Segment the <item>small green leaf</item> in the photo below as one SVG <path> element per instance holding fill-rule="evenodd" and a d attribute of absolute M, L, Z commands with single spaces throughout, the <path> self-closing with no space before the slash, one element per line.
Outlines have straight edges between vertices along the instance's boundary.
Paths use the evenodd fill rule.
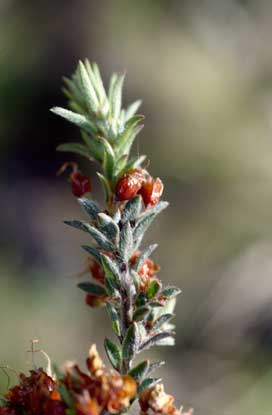
<path fill-rule="evenodd" d="M 97 171 L 97 175 L 103 187 L 103 188 L 107 202 L 110 202 L 112 196 L 112 192 L 110 187 L 110 183 L 109 182 L 105 176 L 98 172 Z"/>
<path fill-rule="evenodd" d="M 79 143 L 63 143 L 65 144 L 61 144 L 57 147 L 57 151 L 66 152 L 71 152 L 77 154 L 78 154 L 89 159 L 92 157 L 88 148 L 85 146 Z"/>
<path fill-rule="evenodd" d="M 125 171 L 126 171 L 126 167 L 128 162 L 128 156 L 126 155 L 123 156 L 118 158 L 116 158 L 114 173 L 114 185 L 116 186 L 117 183 L 119 179 L 123 176 Z"/>
<path fill-rule="evenodd" d="M 176 315 L 168 313 L 170 314 L 165 314 L 160 316 L 154 323 L 152 329 L 154 331 L 158 330 L 159 329 L 165 324 L 175 317 L 175 316 Z"/>
<path fill-rule="evenodd" d="M 131 270 L 131 276 L 135 287 L 135 291 L 137 295 L 138 293 L 140 288 L 141 278 L 139 274 L 137 272 L 132 269 Z"/>
<path fill-rule="evenodd" d="M 146 329 L 145 327 L 145 323 L 141 322 L 137 322 L 138 331 L 139 343 L 140 344 L 145 340 L 148 334 Z"/>
<path fill-rule="evenodd" d="M 86 133 L 87 132 L 81 130 L 81 134 L 82 138 L 89 150 L 89 153 L 91 157 L 92 157 L 100 163 L 103 161 L 104 153 L 104 149 L 101 143 L 101 139 L 100 141 L 97 137 L 92 137 Z"/>
<path fill-rule="evenodd" d="M 164 201 L 160 201 L 152 208 L 147 209 L 144 214 L 140 216 L 135 227 L 134 232 L 134 240 L 136 241 L 137 239 L 141 240 L 144 235 L 144 234 L 153 221 L 156 216 L 169 205 L 169 203 Z"/>
<path fill-rule="evenodd" d="M 91 218 L 95 220 L 96 219 L 98 214 L 101 210 L 97 203 L 90 199 L 84 198 L 79 198 L 78 201 L 81 207 Z"/>
<path fill-rule="evenodd" d="M 100 296 L 106 295 L 106 292 L 104 288 L 103 287 L 88 281 L 87 282 L 83 282 L 78 284 L 78 287 L 82 290 L 88 293 Z"/>
<path fill-rule="evenodd" d="M 178 287 L 172 286 L 168 286 L 161 291 L 160 296 L 165 297 L 168 299 L 170 299 L 174 298 L 181 293 L 181 291 Z"/>
<path fill-rule="evenodd" d="M 96 81 L 97 91 L 100 97 L 101 102 L 102 101 L 107 99 L 105 90 L 100 72 L 98 65 L 95 63 L 93 63 L 92 68 L 93 66 L 93 71 Z"/>
<path fill-rule="evenodd" d="M 88 59 L 85 59 L 84 63 L 90 79 L 99 101 L 100 102 L 106 98 L 106 96 L 99 70 L 96 64 L 91 65 Z"/>
<path fill-rule="evenodd" d="M 96 241 L 100 248 L 110 252 L 114 250 L 114 247 L 111 241 L 101 232 L 93 226 L 87 224 L 87 231 L 93 238 Z"/>
<path fill-rule="evenodd" d="M 141 351 L 146 350 L 153 346 L 172 345 L 174 344 L 174 340 L 175 334 L 172 332 L 161 332 L 157 334 L 156 334 L 141 344 L 139 350 Z"/>
<path fill-rule="evenodd" d="M 152 207 L 145 209 L 147 210 L 143 213 L 142 218 L 154 215 L 156 216 L 169 206 L 169 202 L 163 201 L 159 201 L 157 204 Z"/>
<path fill-rule="evenodd" d="M 146 292 L 146 296 L 149 300 L 155 297 L 156 295 L 159 291 L 161 287 L 161 285 L 158 280 L 156 280 L 156 279 L 152 281 L 148 287 Z"/>
<path fill-rule="evenodd" d="M 123 227 L 120 234 L 120 241 L 119 248 L 120 254 L 124 261 L 127 262 L 132 254 L 134 249 L 133 239 L 133 235 L 130 223 L 128 221 Z"/>
<path fill-rule="evenodd" d="M 63 90 L 64 93 L 66 97 L 68 97 L 69 100 L 68 105 L 70 110 L 76 113 L 84 115 L 85 113 L 85 111 L 84 107 L 77 103 L 78 102 L 73 101 L 73 97 L 71 96 L 67 90 Z"/>
<path fill-rule="evenodd" d="M 101 143 L 103 147 L 104 152 L 103 163 L 103 168 L 107 175 L 107 177 L 111 178 L 112 176 L 115 163 L 115 155 L 112 147 L 110 144 L 104 137 L 100 137 Z"/>
<path fill-rule="evenodd" d="M 118 346 L 110 340 L 106 338 L 104 342 L 105 351 L 106 351 L 108 358 L 112 365 L 114 369 L 120 371 L 122 358 L 121 353 L 121 352 Z"/>
<path fill-rule="evenodd" d="M 142 217 L 144 218 L 139 218 L 135 227 L 133 233 L 135 244 L 135 248 L 139 248 L 138 247 L 141 242 L 144 235 L 148 228 L 151 224 L 155 217 L 154 215 L 150 215 L 152 216 Z"/>
<path fill-rule="evenodd" d="M 140 382 L 146 374 L 149 369 L 150 362 L 148 361 L 150 360 L 145 360 L 140 363 L 135 367 L 128 372 L 128 376 L 129 374 L 136 382 Z"/>
<path fill-rule="evenodd" d="M 144 117 L 140 115 L 138 115 L 131 118 L 131 119 L 127 121 L 122 132 L 118 137 L 117 142 L 117 147 L 119 155 L 129 154 L 124 150 L 128 147 L 128 143 L 129 143 L 136 137 L 137 133 L 136 133 L 138 129 L 137 124 L 144 119 Z"/>
<path fill-rule="evenodd" d="M 68 88 L 71 96 L 73 97 L 71 98 L 82 107 L 84 106 L 84 99 L 76 83 L 71 79 L 65 78 L 67 77 L 63 77 L 63 80 L 65 84 Z"/>
<path fill-rule="evenodd" d="M 105 286 L 107 294 L 110 296 L 114 297 L 118 297 L 118 292 L 115 286 L 114 286 L 112 281 L 108 278 L 106 278 L 105 282 Z"/>
<path fill-rule="evenodd" d="M 107 255 L 101 254 L 101 260 L 105 274 L 106 278 L 110 282 L 113 287 L 118 288 L 120 285 L 121 276 L 119 268 L 117 264 L 110 258 Z"/>
<path fill-rule="evenodd" d="M 147 303 L 147 299 L 145 294 L 142 292 L 140 292 L 136 299 L 136 306 L 139 307 L 145 305 Z"/>
<path fill-rule="evenodd" d="M 140 213 L 142 206 L 142 200 L 141 196 L 138 195 L 133 198 L 129 200 L 126 204 L 121 217 L 123 223 L 127 222 L 128 221 L 132 221 L 136 219 Z"/>
<path fill-rule="evenodd" d="M 139 336 L 137 324 L 134 322 L 128 329 L 125 336 L 122 347 L 122 355 L 124 360 L 131 361 L 134 357 L 138 350 L 139 344 Z"/>
<path fill-rule="evenodd" d="M 87 107 L 91 113 L 97 111 L 99 105 L 95 90 L 90 79 L 88 75 L 88 73 L 83 63 L 80 60 L 78 68 L 81 84 L 82 91 Z"/>
<path fill-rule="evenodd" d="M 154 387 L 154 386 L 162 381 L 162 379 L 161 378 L 157 378 L 151 379 L 153 378 L 146 378 L 141 384 L 138 389 L 138 394 L 139 396 L 143 393 L 145 389 Z"/>
<path fill-rule="evenodd" d="M 78 220 L 66 220 L 63 222 L 67 225 L 83 231 L 86 232 L 88 232 L 87 226 L 85 225 L 88 225 Z"/>
<path fill-rule="evenodd" d="M 68 121 L 76 125 L 84 130 L 89 133 L 94 134 L 96 133 L 96 130 L 94 126 L 85 116 L 66 109 L 59 107 L 55 107 L 51 109 L 51 112 L 64 118 Z"/>
<path fill-rule="evenodd" d="M 115 240 L 115 241 L 119 239 L 119 228 L 112 218 L 108 215 L 104 213 L 99 213 L 98 216 L 99 224 L 100 222 L 102 232 L 104 232 L 111 240 Z"/>
<path fill-rule="evenodd" d="M 127 120 L 125 125 L 125 129 L 127 128 L 134 127 L 141 121 L 145 118 L 143 115 L 135 115 L 133 116 L 129 119 Z"/>
<path fill-rule="evenodd" d="M 115 81 L 112 86 L 112 89 L 109 96 L 110 105 L 113 118 L 117 119 L 119 116 L 121 110 L 122 100 L 122 89 L 125 76 L 124 74 L 122 75 L 117 75 L 115 79 Z"/>
<path fill-rule="evenodd" d="M 166 336 L 157 341 L 156 346 L 174 346 L 175 344 L 175 339 L 174 335 L 170 336 L 166 337 L 168 336 Z"/>
<path fill-rule="evenodd" d="M 117 224 L 119 224 L 119 223 L 121 219 L 121 212 L 119 208 L 118 208 L 113 217 L 114 222 Z"/>
<path fill-rule="evenodd" d="M 114 247 L 112 243 L 109 239 L 105 237 L 105 235 L 93 226 L 87 223 L 84 223 L 80 221 L 76 220 L 71 220 L 69 221 L 64 221 L 64 223 L 77 229 L 83 230 L 85 232 L 89 233 L 97 243 L 99 247 L 107 251 L 113 251 Z"/>
<path fill-rule="evenodd" d="M 135 139 L 142 129 L 143 129 L 144 125 L 138 125 L 135 127 L 130 127 L 122 133 L 122 134 L 118 140 L 118 153 L 119 157 L 124 155 L 128 155 L 133 144 Z"/>
<path fill-rule="evenodd" d="M 137 308 L 133 315 L 133 320 L 135 321 L 139 321 L 143 320 L 150 311 L 150 307 L 148 306 L 142 306 L 138 308 Z"/>
<path fill-rule="evenodd" d="M 121 335 L 121 332 L 119 315 L 116 309 L 110 302 L 106 302 L 107 311 L 111 320 L 112 326 L 115 333 L 118 337 Z"/>
<path fill-rule="evenodd" d="M 129 120 L 131 117 L 135 115 L 139 108 L 142 103 L 142 101 L 140 100 L 138 100 L 129 105 L 125 112 L 125 121 Z"/>
<path fill-rule="evenodd" d="M 94 257 L 97 262 L 100 263 L 101 263 L 100 252 L 95 248 L 90 246 L 84 245 L 82 245 L 82 248 L 89 254 Z"/>
<path fill-rule="evenodd" d="M 96 80 L 94 75 L 93 70 L 90 63 L 88 59 L 85 59 L 84 61 L 84 65 L 88 75 L 89 79 L 91 82 L 94 89 L 96 90 Z"/>
<path fill-rule="evenodd" d="M 112 99 L 113 91 L 115 83 L 118 77 L 118 74 L 117 73 L 113 73 L 110 78 L 108 93 L 109 101 L 113 100 Z"/>

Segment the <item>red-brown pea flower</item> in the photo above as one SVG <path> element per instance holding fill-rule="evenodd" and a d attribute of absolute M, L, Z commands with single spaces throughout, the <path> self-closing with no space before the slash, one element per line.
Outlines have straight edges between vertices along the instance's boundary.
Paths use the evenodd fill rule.
<path fill-rule="evenodd" d="M 92 188 L 90 180 L 88 176 L 82 174 L 78 168 L 78 165 L 74 162 L 65 162 L 61 167 L 57 173 L 57 175 L 59 175 L 63 174 L 65 170 L 69 167 L 73 168 L 72 169 L 72 172 L 69 177 L 70 183 L 71 181 L 72 192 L 75 196 L 79 198 L 83 196 L 87 193 L 91 192 Z"/>
<path fill-rule="evenodd" d="M 144 170 L 138 169 L 134 169 L 125 174 L 123 177 L 121 177 L 117 183 L 115 191 L 116 196 L 117 200 L 122 201 L 129 200 L 131 199 L 138 193 L 142 186 L 145 180 L 145 174 Z"/>
<path fill-rule="evenodd" d="M 90 181 L 88 177 L 84 175 L 79 171 L 74 171 L 76 172 L 71 173 L 70 177 L 72 189 L 72 192 L 75 196 L 79 198 L 83 196 L 87 193 L 91 192 L 91 190 L 92 190 Z"/>
<path fill-rule="evenodd" d="M 163 188 L 164 188 L 162 181 L 158 178 L 151 178 L 145 182 L 142 186 L 139 193 L 141 194 L 144 202 L 146 206 L 152 206 L 158 203 L 163 192 Z"/>

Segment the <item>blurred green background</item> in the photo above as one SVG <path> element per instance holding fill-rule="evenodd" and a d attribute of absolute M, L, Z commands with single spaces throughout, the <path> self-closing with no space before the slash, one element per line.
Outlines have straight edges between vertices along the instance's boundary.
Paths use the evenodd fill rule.
<path fill-rule="evenodd" d="M 76 359 L 83 364 L 89 345 L 95 341 L 102 351 L 103 336 L 111 330 L 102 310 L 93 311 L 84 305 L 82 293 L 75 288 L 75 275 L 84 268 L 86 257 L 80 248 L 85 236 L 65 227 L 61 221 L 82 215 L 64 178 L 56 178 L 56 172 L 64 160 L 72 158 L 55 152 L 56 144 L 79 137 L 76 129 L 49 113 L 49 107 L 66 104 L 61 92 L 62 75 L 71 75 L 79 58 L 87 57 L 99 64 L 106 81 L 111 72 L 126 70 L 125 103 L 143 97 L 142 112 L 146 115 L 145 128 L 133 150 L 150 155 L 150 172 L 161 177 L 166 186 L 165 195 L 172 205 L 154 225 L 148 239 L 161 242 L 154 258 L 161 264 L 160 278 L 180 286 L 183 291 L 177 310 L 177 345 L 175 349 L 166 348 L 155 351 L 169 362 L 162 372 L 168 391 L 176 394 L 178 403 L 195 407 L 195 414 L 271 414 L 272 360 L 272 96 L 272 3 L 268 0 L 251 1 L 217 0 L 198 1 L 182 0 L 94 1 L 0 0 L 0 150 L 1 221 L 0 244 L 0 362 L 22 370 L 31 368 L 25 352 L 31 338 L 39 338 L 41 347 L 59 364 L 67 359 Z M 94 167 L 82 164 L 92 177 L 97 191 Z M 6 379 L 3 373 L 1 377 L 1 393 L 5 393 Z"/>

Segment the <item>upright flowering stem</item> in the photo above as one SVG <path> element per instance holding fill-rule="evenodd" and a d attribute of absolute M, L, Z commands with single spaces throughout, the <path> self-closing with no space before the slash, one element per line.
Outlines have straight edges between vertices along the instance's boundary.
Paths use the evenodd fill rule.
<path fill-rule="evenodd" d="M 181 291 L 173 286 L 163 287 L 157 276 L 159 267 L 149 258 L 157 245 L 152 245 L 139 249 L 145 233 L 157 215 L 168 206 L 167 202 L 160 201 L 163 190 L 163 182 L 158 178 L 153 178 L 143 166 L 146 156 L 130 157 L 131 149 L 136 137 L 142 129 L 141 122 L 144 116 L 136 114 L 141 102 L 137 101 L 122 109 L 122 89 L 125 75 L 112 74 L 107 93 L 98 68 L 87 61 L 80 63 L 71 79 L 65 78 L 65 94 L 68 99 L 69 109 L 53 108 L 53 112 L 79 127 L 83 142 L 62 144 L 57 150 L 76 153 L 98 163 L 101 170 L 97 173 L 103 187 L 105 195 L 105 207 L 101 206 L 93 200 L 90 193 L 79 197 L 79 203 L 89 218 L 88 222 L 73 220 L 64 222 L 89 234 L 94 241 L 94 246 L 83 246 L 94 262 L 91 268 L 92 275 L 98 284 L 86 280 L 78 285 L 86 294 L 86 303 L 94 308 L 105 304 L 112 323 L 113 330 L 118 339 L 119 345 L 106 337 L 105 342 L 105 350 L 113 368 L 123 375 L 129 374 L 137 383 L 139 397 L 147 389 L 154 388 L 160 380 L 149 376 L 162 362 L 151 364 L 149 360 L 145 360 L 133 367 L 133 362 L 136 355 L 153 346 L 174 345 L 174 325 L 168 322 L 174 317 L 175 298 Z"/>
<path fill-rule="evenodd" d="M 139 368 L 133 368 L 133 361 L 136 355 L 152 346 L 174 345 L 173 325 L 168 322 L 174 317 L 175 297 L 181 292 L 178 288 L 171 286 L 163 288 L 156 274 L 159 269 L 149 257 L 157 245 L 152 245 L 140 251 L 140 246 L 145 233 L 156 216 L 169 204 L 160 200 L 163 190 L 163 184 L 159 178 L 154 178 L 142 166 L 146 156 L 131 157 L 130 153 L 134 140 L 143 127 L 140 123 L 144 117 L 136 114 L 141 102 L 137 101 L 130 105 L 126 109 L 122 109 L 122 91 L 124 76 L 115 74 L 111 77 L 108 92 L 105 90 L 97 64 L 80 63 L 72 79 L 65 79 L 66 87 L 64 91 L 67 97 L 70 109 L 52 108 L 54 113 L 77 125 L 80 129 L 83 143 L 71 143 L 59 145 L 58 150 L 74 152 L 97 162 L 102 167 L 98 175 L 105 192 L 105 208 L 94 202 L 91 195 L 79 198 L 79 202 L 89 217 L 89 222 L 74 220 L 66 223 L 91 235 L 95 242 L 94 246 L 83 247 L 94 259 L 105 275 L 104 284 L 96 285 L 89 281 L 78 284 L 87 293 L 88 299 L 87 303 L 92 306 L 101 305 L 105 301 L 112 322 L 114 331 L 118 338 L 120 346 L 107 339 L 105 341 L 105 348 L 110 361 L 114 368 L 123 374 L 132 373 L 137 380 L 140 392 L 157 383 L 156 379 L 147 377 L 153 367 L 149 361 L 143 361 Z"/>
<path fill-rule="evenodd" d="M 92 238 L 92 244 L 81 247 L 88 253 L 88 270 L 93 278 L 77 284 L 85 293 L 85 303 L 93 308 L 106 306 L 117 342 L 106 337 L 104 344 L 106 353 L 114 371 L 107 372 L 94 344 L 90 349 L 87 361 L 88 373 L 82 372 L 76 364 L 69 364 L 57 380 L 40 370 L 35 369 L 28 378 L 21 374 L 19 385 L 9 391 L 4 404 L 0 409 L 0 415 L 93 415 L 120 414 L 128 411 L 132 403 L 138 398 L 142 415 L 183 415 L 174 405 L 174 397 L 165 393 L 160 379 L 151 376 L 164 362 L 151 362 L 145 359 L 134 365 L 134 357 L 153 346 L 172 346 L 174 342 L 174 325 L 170 322 L 173 318 L 176 298 L 180 291 L 176 286 L 164 286 L 157 276 L 159 268 L 150 257 L 158 244 L 140 248 L 145 234 L 155 217 L 168 206 L 167 202 L 160 200 L 163 192 L 163 182 L 158 178 L 153 178 L 143 166 L 146 156 L 130 157 L 132 145 L 143 126 L 140 124 L 144 117 L 136 114 L 141 102 L 137 101 L 122 109 L 122 89 L 125 75 L 113 74 L 106 93 L 98 66 L 87 61 L 80 63 L 71 79 L 65 78 L 64 92 L 68 99 L 69 109 L 55 107 L 51 111 L 79 127 L 82 139 L 82 143 L 67 143 L 59 146 L 58 150 L 76 153 L 99 165 L 98 176 L 105 193 L 105 202 L 101 205 L 92 199 L 93 187 L 88 176 L 79 170 L 75 162 L 66 162 L 58 172 L 63 173 L 67 167 L 73 168 L 69 178 L 73 193 L 87 217 L 86 221 L 74 220 L 64 221 L 68 225 L 85 232 Z"/>

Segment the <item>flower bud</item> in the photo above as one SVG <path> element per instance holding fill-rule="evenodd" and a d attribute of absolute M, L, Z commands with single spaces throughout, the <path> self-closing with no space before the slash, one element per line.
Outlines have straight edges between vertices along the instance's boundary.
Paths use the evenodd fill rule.
<path fill-rule="evenodd" d="M 132 199 L 138 192 L 140 190 L 145 179 L 145 175 L 143 170 L 139 169 L 135 169 L 127 173 L 122 177 L 121 177 L 117 183 L 115 191 L 116 197 L 119 201 L 123 201 Z"/>
<path fill-rule="evenodd" d="M 151 179 L 145 182 L 141 188 L 139 193 L 141 194 L 145 205 L 148 206 L 152 206 L 158 203 L 163 192 L 163 188 L 164 188 L 162 181 L 158 178 L 151 178 Z"/>
<path fill-rule="evenodd" d="M 89 192 L 91 192 L 91 185 L 90 181 L 88 177 L 84 175 L 82 175 L 80 171 L 76 171 L 72 173 L 71 173 L 70 177 L 72 188 L 72 193 L 77 197 L 81 197 L 85 194 Z"/>
<path fill-rule="evenodd" d="M 72 168 L 72 171 L 69 177 L 72 187 L 72 193 L 77 197 L 81 197 L 85 194 L 91 192 L 92 189 L 90 181 L 88 177 L 84 175 L 79 171 L 77 163 L 73 162 L 65 162 L 60 168 L 57 173 L 57 177 L 65 172 L 67 168 Z"/>

